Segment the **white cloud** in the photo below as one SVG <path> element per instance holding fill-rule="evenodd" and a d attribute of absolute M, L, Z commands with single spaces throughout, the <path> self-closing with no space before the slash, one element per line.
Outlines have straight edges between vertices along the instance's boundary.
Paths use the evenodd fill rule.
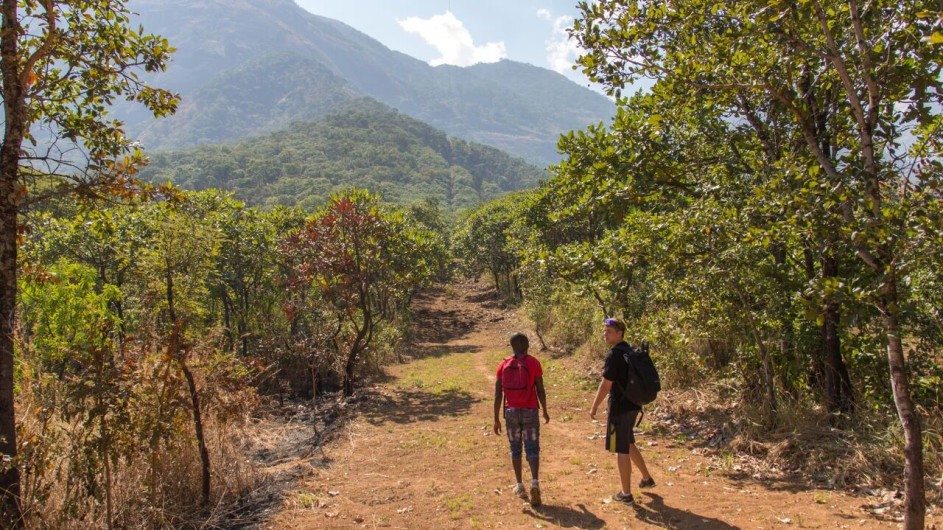
<path fill-rule="evenodd" d="M 542 8 L 537 10 L 537 17 L 548 21 L 552 19 L 552 15 L 550 11 Z"/>
<path fill-rule="evenodd" d="M 437 49 L 441 56 L 429 62 L 433 66 L 448 64 L 459 66 L 468 66 L 482 62 L 496 62 L 507 57 L 505 45 L 503 41 L 487 43 L 479 46 L 475 46 L 471 35 L 463 23 L 454 16 L 449 10 L 443 14 L 433 16 L 428 19 L 412 17 L 402 20 L 397 19 L 397 23 L 407 32 L 420 36 L 423 40 Z"/>
<path fill-rule="evenodd" d="M 547 61 L 550 67 L 554 70 L 560 73 L 565 73 L 572 72 L 572 67 L 575 63 L 577 57 L 581 54 L 581 50 L 576 41 L 570 38 L 567 30 L 572 24 L 574 20 L 571 16 L 560 16 L 553 20 L 553 33 L 551 39 L 546 42 Z M 548 11 L 546 20 L 550 20 L 550 15 Z"/>

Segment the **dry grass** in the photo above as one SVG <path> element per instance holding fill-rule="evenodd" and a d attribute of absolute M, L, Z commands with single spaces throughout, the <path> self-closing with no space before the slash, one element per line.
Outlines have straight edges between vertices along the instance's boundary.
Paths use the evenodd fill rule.
<path fill-rule="evenodd" d="M 731 388 L 718 384 L 697 389 L 663 392 L 649 418 L 652 429 L 694 444 L 704 454 L 714 457 L 719 468 L 734 475 L 746 475 L 757 479 L 808 483 L 824 489 L 835 489 L 860 493 L 903 491 L 903 436 L 896 416 L 860 411 L 853 419 L 846 419 L 841 427 L 830 427 L 830 417 L 824 411 L 792 404 L 782 404 L 773 428 L 764 423 L 759 412 L 733 395 Z M 938 509 L 942 506 L 940 486 L 932 480 L 943 472 L 940 454 L 940 416 L 924 414 L 924 457 L 928 488 L 928 501 Z"/>
<path fill-rule="evenodd" d="M 209 419 L 205 425 L 211 464 L 211 498 L 208 506 L 201 506 L 201 467 L 199 453 L 192 436 L 183 436 L 165 444 L 154 454 L 145 447 L 113 448 L 124 453 L 111 459 L 111 485 L 109 489 L 104 474 L 89 482 L 86 475 L 101 458 L 93 442 L 97 433 L 79 423 L 37 418 L 35 407 L 21 407 L 19 435 L 32 442 L 20 455 L 31 463 L 24 470 L 23 510 L 29 527 L 41 529 L 165 528 L 212 528 L 229 519 L 239 500 L 261 485 L 261 476 L 247 458 L 244 449 L 247 432 L 241 424 L 224 425 Z M 112 503 L 111 524 L 109 526 L 106 501 L 110 489 Z"/>

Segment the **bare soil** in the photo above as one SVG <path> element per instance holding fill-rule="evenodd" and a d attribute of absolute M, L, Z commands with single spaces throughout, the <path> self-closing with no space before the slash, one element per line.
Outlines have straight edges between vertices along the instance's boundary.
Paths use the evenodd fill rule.
<path fill-rule="evenodd" d="M 885 493 L 858 496 L 817 488 L 801 478 L 771 478 L 748 473 L 708 452 L 704 442 L 675 434 L 655 434 L 656 413 L 647 416 L 636 439 L 658 486 L 635 492 L 636 507 L 610 501 L 619 484 L 614 456 L 603 450 L 603 427 L 588 417 L 596 383 L 575 358 L 556 358 L 538 349 L 533 332 L 515 310 L 505 308 L 487 284 L 468 282 L 428 293 L 417 300 L 417 336 L 402 362 L 387 369 L 384 376 L 349 400 L 335 399 L 316 406 L 295 405 L 262 426 L 268 435 L 254 451 L 268 483 L 238 527 L 282 529 L 344 528 L 588 528 L 759 529 L 816 528 L 899 529 L 899 500 Z M 509 353 L 506 339 L 516 330 L 532 336 L 532 353 L 543 362 L 551 422 L 541 427 L 541 479 L 544 506 L 534 509 L 511 493 L 514 481 L 505 437 L 491 433 L 494 373 L 498 361 Z M 943 529 L 942 514 L 931 508 L 926 528 Z"/>

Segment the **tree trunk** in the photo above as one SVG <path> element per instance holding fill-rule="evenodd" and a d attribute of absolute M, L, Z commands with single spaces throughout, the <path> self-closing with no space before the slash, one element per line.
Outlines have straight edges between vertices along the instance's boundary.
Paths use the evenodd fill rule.
<path fill-rule="evenodd" d="M 829 303 L 826 307 L 824 330 L 825 363 L 826 383 L 828 390 L 828 407 L 830 412 L 850 412 L 854 406 L 853 389 L 848 371 L 841 352 L 840 339 L 838 331 L 840 317 L 839 314 L 838 303 Z"/>
<path fill-rule="evenodd" d="M 352 346 L 348 356 L 348 359 L 345 366 L 345 375 L 343 387 L 344 395 L 348 397 L 353 395 L 354 389 L 353 385 L 354 379 L 354 369 L 358 352 L 356 348 Z"/>
<path fill-rule="evenodd" d="M 766 397 L 770 414 L 771 425 L 776 419 L 778 408 L 774 382 L 774 370 L 770 352 L 762 338 L 759 335 L 758 331 L 755 326 L 751 326 L 753 329 L 754 338 L 760 351 L 764 374 L 764 382 L 766 393 Z"/>
<path fill-rule="evenodd" d="M 194 378 L 185 361 L 181 353 L 178 361 L 185 378 L 187 382 L 192 404 L 195 433 L 198 443 L 202 467 L 202 505 L 205 506 L 209 505 L 211 480 L 210 469 L 210 460 L 204 433 L 199 395 L 196 386 Z"/>
<path fill-rule="evenodd" d="M 542 335 L 541 330 L 541 326 L 535 324 L 535 328 L 534 330 L 537 337 L 541 345 L 541 351 L 545 351 L 549 349 Z"/>
<path fill-rule="evenodd" d="M 813 350 L 810 356 L 809 379 L 809 386 L 824 395 L 828 395 L 825 386 L 825 368 L 822 354 L 824 347 Z M 816 275 L 816 261 L 812 251 L 806 243 L 803 249 L 803 262 L 807 280 L 812 282 Z M 824 338 L 824 328 L 821 332 Z"/>
<path fill-rule="evenodd" d="M 249 297 L 244 287 L 243 292 L 240 296 L 240 301 L 241 307 L 238 324 L 242 350 L 242 356 L 244 357 L 248 356 L 248 340 L 249 336 L 248 332 L 249 326 L 250 302 Z"/>
<path fill-rule="evenodd" d="M 21 524 L 19 507 L 20 480 L 17 456 L 16 425 L 14 405 L 14 330 L 16 295 L 16 270 L 17 250 L 16 243 L 17 221 L 15 208 L 4 199 L 0 199 L 0 284 L 0 454 L 12 464 L 0 466 L 0 492 L 3 496 L 0 517 L 0 526 L 12 525 L 18 528 Z M 7 197 L 12 187 L 7 185 L 7 175 L 0 177 L 0 197 Z"/>
<path fill-rule="evenodd" d="M 223 308 L 224 329 L 226 330 L 227 351 L 234 352 L 236 348 L 236 342 L 231 323 L 232 319 L 232 305 L 228 293 L 227 288 L 223 287 L 221 297 Z"/>
<path fill-rule="evenodd" d="M 6 464 L 0 466 L 0 493 L 3 497 L 0 506 L 0 527 L 11 525 L 18 528 L 21 524 L 19 507 L 20 480 L 17 456 L 16 423 L 14 405 L 14 331 L 17 278 L 17 234 L 18 228 L 16 207 L 8 197 L 12 196 L 16 175 L 15 164 L 11 169 L 7 164 L 8 157 L 4 156 L 2 171 L 0 175 L 0 454 L 5 459 L 9 458 L 10 465 Z"/>
<path fill-rule="evenodd" d="M 14 329 L 17 294 L 18 178 L 21 148 L 25 130 L 26 116 L 23 88 L 20 82 L 18 39 L 20 30 L 18 21 L 17 0 L 2 0 L 2 29 L 0 33 L 0 70 L 3 80 L 4 135 L 0 151 L 0 454 L 11 463 L 0 468 L 0 526 L 20 529 L 23 524 L 20 508 L 20 476 L 17 457 L 16 425 L 14 403 Z"/>
<path fill-rule="evenodd" d="M 360 342 L 360 335 L 358 335 L 358 339 L 354 341 L 350 348 L 347 361 L 345 365 L 345 373 L 343 389 L 344 395 L 348 397 L 353 395 L 354 391 L 354 383 L 356 362 L 360 352 L 361 347 Z"/>
<path fill-rule="evenodd" d="M 244 320 L 244 316 L 240 316 L 239 321 L 237 325 L 238 335 L 240 339 L 241 353 L 242 357 L 248 357 L 248 338 L 247 325 Z"/>
<path fill-rule="evenodd" d="M 775 422 L 778 409 L 778 405 L 776 397 L 774 381 L 775 378 L 773 365 L 770 352 L 763 338 L 760 333 L 758 325 L 754 318 L 744 292 L 737 286 L 733 287 L 741 302 L 744 314 L 747 319 L 751 334 L 759 351 L 763 368 L 764 382 L 770 425 Z"/>
<path fill-rule="evenodd" d="M 901 329 L 899 319 L 899 303 L 895 277 L 892 270 L 882 288 L 880 307 L 887 337 L 887 352 L 894 400 L 904 432 L 905 444 L 904 448 L 905 464 L 904 476 L 905 490 L 905 511 L 903 529 L 908 530 L 920 530 L 924 529 L 926 507 L 924 477 L 923 452 L 920 421 L 911 397 L 901 336 Z"/>
<path fill-rule="evenodd" d="M 840 325 L 840 303 L 833 299 L 825 300 L 822 344 L 823 350 L 826 399 L 827 408 L 830 413 L 849 412 L 853 406 L 852 386 L 846 365 L 842 356 L 839 331 Z M 823 278 L 834 278 L 838 276 L 837 263 L 833 257 L 824 254 L 821 260 Z"/>
<path fill-rule="evenodd" d="M 364 312 L 364 325 L 358 332 L 356 337 L 352 343 L 348 354 L 348 358 L 345 366 L 344 395 L 349 397 L 353 395 L 354 389 L 354 373 L 357 359 L 359 354 L 365 343 L 364 341 L 368 334 L 368 328 L 372 326 L 370 311 Z"/>
<path fill-rule="evenodd" d="M 317 361 L 311 361 L 309 366 L 311 377 L 312 390 L 311 391 L 311 399 L 315 400 L 319 394 L 319 372 L 318 368 Z"/>

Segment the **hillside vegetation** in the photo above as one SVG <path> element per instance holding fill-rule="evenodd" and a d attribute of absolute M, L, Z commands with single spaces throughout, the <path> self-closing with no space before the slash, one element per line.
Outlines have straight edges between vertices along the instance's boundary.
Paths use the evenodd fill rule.
<path fill-rule="evenodd" d="M 184 100 L 173 118 L 151 122 L 141 135 L 148 146 L 159 146 L 164 149 L 180 149 L 198 145 L 231 141 L 287 128 L 292 122 L 310 120 L 321 117 L 343 104 L 360 97 L 346 82 L 316 60 L 296 54 L 283 53 L 262 56 L 247 62 L 232 70 L 224 71 Z"/>
<path fill-rule="evenodd" d="M 293 124 L 286 130 L 228 145 L 201 146 L 187 151 L 154 154 L 150 165 L 142 174 L 144 178 L 157 182 L 171 181 L 184 188 L 197 190 L 211 188 L 230 190 L 240 199 L 251 205 L 288 205 L 310 209 L 323 202 L 332 192 L 351 187 L 368 189 L 381 194 L 386 201 L 403 204 L 425 199 L 434 199 L 451 210 L 469 207 L 511 191 L 534 186 L 546 175 L 543 171 L 496 149 L 450 137 L 440 131 L 373 101 L 358 100 L 317 121 Z"/>
<path fill-rule="evenodd" d="M 599 458 L 573 452 L 544 468 L 563 493 L 538 525 L 631 526 L 641 514 L 623 505 L 604 520 L 591 512 L 618 507 L 584 500 L 610 490 L 599 478 L 618 467 L 586 413 L 603 353 L 599 335 L 604 316 L 624 318 L 629 342 L 649 342 L 666 392 L 657 407 L 664 469 L 688 482 L 660 481 L 642 507 L 662 514 L 652 525 L 699 528 L 852 525 L 843 512 L 825 523 L 782 517 L 782 490 L 805 491 L 805 502 L 828 503 L 829 490 L 889 492 L 871 514 L 898 517 L 905 530 L 938 526 L 943 458 L 943 78 L 938 16 L 920 4 L 876 0 L 860 13 L 858 4 L 826 0 L 771 3 L 695 0 L 647 6 L 621 0 L 582 2 L 571 32 L 586 52 L 578 62 L 619 102 L 611 123 L 586 126 L 558 139 L 563 158 L 544 182 L 541 170 L 490 148 L 459 140 L 377 102 L 311 99 L 311 108 L 337 112 L 239 143 L 157 154 L 141 174 L 146 154 L 106 110 L 106 101 L 129 96 L 157 117 L 176 111 L 176 96 L 141 82 L 142 70 L 163 71 L 171 44 L 130 26 L 125 3 L 29 2 L 5 1 L 4 25 L 30 30 L 0 32 L 7 127 L 0 151 L 0 467 L 0 528 L 192 528 L 237 526 L 247 505 L 271 516 L 281 500 L 307 508 L 343 507 L 358 526 L 380 526 L 414 511 L 420 526 L 486 526 L 507 510 L 494 457 L 507 454 L 503 439 L 485 437 L 493 371 L 516 313 L 495 310 L 519 303 L 546 352 L 549 395 L 560 405 L 546 433 L 574 437 L 553 450 L 595 445 Z M 399 98 L 403 75 L 426 75 L 422 64 L 377 71 L 343 59 L 354 30 L 330 22 L 309 38 L 337 45 L 317 60 L 358 90 L 372 83 Z M 295 14 L 288 0 L 232 1 L 248 38 L 264 33 L 271 6 Z M 194 35 L 234 68 L 250 58 L 252 40 L 227 39 L 232 27 Z M 431 304 L 422 295 L 459 272 L 492 280 L 500 293 L 442 291 Z M 299 468 L 281 460 L 259 418 L 272 410 L 287 417 L 284 430 Z M 287 500 L 253 471 L 252 460 L 268 460 L 306 495 Z M 84 158 L 59 159 L 35 138 L 44 131 Z M 165 2 L 220 19 L 221 0 Z M 287 40 L 325 21 L 281 19 Z M 470 97 L 461 119 L 497 120 Z M 643 78 L 658 79 L 650 91 L 625 98 L 620 91 Z M 313 476 L 323 464 L 353 496 Z M 324 437 L 340 431 L 343 449 L 325 455 Z M 761 523 L 737 500 L 747 494 L 765 514 Z M 383 48 L 365 41 L 362 56 L 384 62 Z M 333 525 L 339 512 L 324 510 L 309 527 Z M 260 108 L 279 108 L 276 94 L 256 99 Z M 455 470 L 448 458 L 481 463 Z M 344 420 L 360 411 L 366 430 Z M 729 481 L 704 484 L 717 473 L 729 473 Z M 457 421 L 421 426 L 438 415 Z M 388 517 L 367 522 L 359 510 Z M 411 352 L 430 362 L 404 363 Z"/>
<path fill-rule="evenodd" d="M 255 135 L 285 126 L 287 117 L 302 120 L 320 116 L 325 104 L 363 97 L 372 98 L 457 137 L 495 147 L 543 167 L 560 161 L 556 146 L 560 134 L 611 118 L 615 106 L 609 99 L 550 70 L 508 60 L 465 68 L 450 66 L 435 67 L 393 50 L 341 22 L 309 13 L 290 0 L 268 0 L 264 2 L 221 0 L 138 0 L 136 21 L 168 38 L 176 49 L 172 68 L 153 83 L 180 92 L 183 101 L 179 114 L 158 121 L 123 105 L 119 112 L 132 134 L 150 148 L 175 149 Z"/>
<path fill-rule="evenodd" d="M 456 230 L 457 251 L 473 271 L 488 271 L 507 296 L 522 300 L 549 346 L 565 351 L 578 348 L 604 315 L 625 317 L 631 341 L 648 341 L 659 351 L 664 383 L 674 387 L 696 387 L 720 380 L 722 401 L 732 405 L 713 444 L 772 458 L 800 455 L 790 466 L 830 484 L 876 479 L 904 491 L 903 528 L 924 529 L 928 493 L 939 499 L 939 487 L 943 398 L 943 230 L 940 48 L 928 43 L 940 20 L 914 3 L 883 2 L 860 9 L 855 2 L 771 3 L 762 17 L 751 2 L 688 1 L 640 9 L 636 2 L 581 2 L 582 17 L 574 24 L 573 35 L 586 51 L 579 61 L 585 72 L 604 83 L 612 96 L 642 79 L 658 79 L 650 91 L 620 99 L 613 123 L 570 133 L 559 143 L 565 157 L 544 187 L 484 205 Z"/>

